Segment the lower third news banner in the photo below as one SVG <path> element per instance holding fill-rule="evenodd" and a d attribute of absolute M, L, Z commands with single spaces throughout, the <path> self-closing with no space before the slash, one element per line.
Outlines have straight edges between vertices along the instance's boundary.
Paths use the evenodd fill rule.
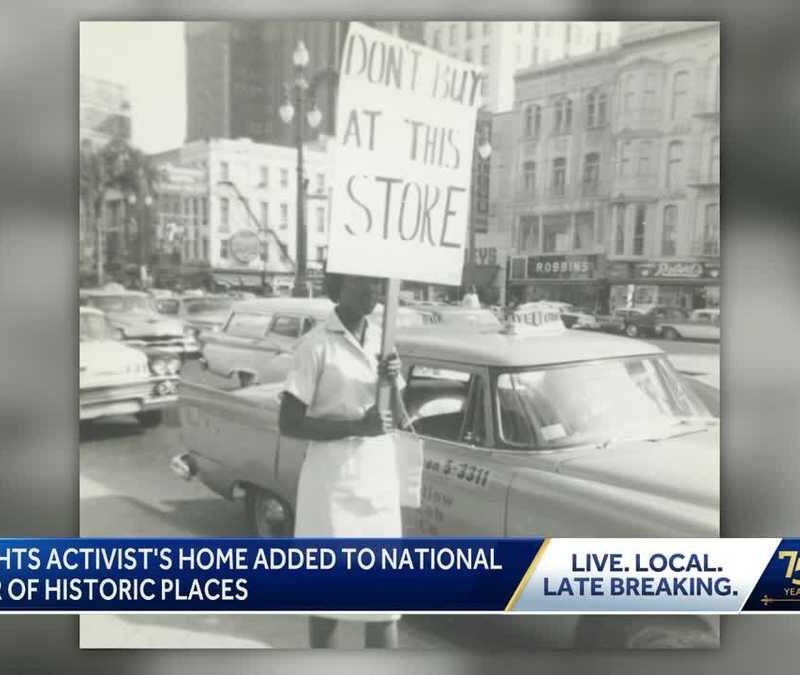
<path fill-rule="evenodd" d="M 409 613 L 693 613 L 783 612 L 800 610 L 800 539 L 216 539 L 78 539 L 0 539 L 0 609 L 3 613 L 248 612 L 290 613 L 391 611 Z"/>

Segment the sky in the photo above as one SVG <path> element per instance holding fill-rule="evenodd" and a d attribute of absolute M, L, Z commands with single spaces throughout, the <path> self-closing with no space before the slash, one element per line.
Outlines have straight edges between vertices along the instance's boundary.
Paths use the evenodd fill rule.
<path fill-rule="evenodd" d="M 185 101 L 185 48 L 182 22 L 156 22 L 150 21 L 118 22 L 80 22 L 80 73 L 116 82 L 126 87 L 131 105 L 132 127 L 132 144 L 149 153 L 162 151 L 182 145 L 185 133 L 186 106 Z"/>

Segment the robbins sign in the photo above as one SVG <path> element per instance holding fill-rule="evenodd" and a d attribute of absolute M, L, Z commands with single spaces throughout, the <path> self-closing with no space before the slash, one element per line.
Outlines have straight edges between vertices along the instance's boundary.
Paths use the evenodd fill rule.
<path fill-rule="evenodd" d="M 512 278 L 537 279 L 591 280 L 596 277 L 597 263 L 597 255 L 564 255 L 562 256 L 530 256 L 526 258 L 517 258 L 512 261 Z"/>

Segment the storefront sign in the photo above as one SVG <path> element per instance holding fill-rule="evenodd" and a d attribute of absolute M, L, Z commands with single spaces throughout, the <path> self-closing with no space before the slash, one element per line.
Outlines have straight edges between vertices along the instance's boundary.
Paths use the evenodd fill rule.
<path fill-rule="evenodd" d="M 229 245 L 231 253 L 234 259 L 243 264 L 248 264 L 258 258 L 260 250 L 260 242 L 256 233 L 251 230 L 242 229 L 234 233 L 229 240 Z"/>
<path fill-rule="evenodd" d="M 580 255 L 568 256 L 531 256 L 527 257 L 526 276 L 530 279 L 593 279 L 595 275 L 597 266 L 596 255 Z"/>
<path fill-rule="evenodd" d="M 685 279 L 689 280 L 696 279 L 719 279 L 720 269 L 718 265 L 710 265 L 700 262 L 660 262 L 658 263 L 649 263 L 636 265 L 636 274 L 639 279 Z"/>
<path fill-rule="evenodd" d="M 481 103 L 482 68 L 352 21 L 345 43 L 339 73 L 336 144 L 331 225 L 327 267 L 330 271 L 453 285 L 461 284 L 470 202 L 477 108 Z"/>

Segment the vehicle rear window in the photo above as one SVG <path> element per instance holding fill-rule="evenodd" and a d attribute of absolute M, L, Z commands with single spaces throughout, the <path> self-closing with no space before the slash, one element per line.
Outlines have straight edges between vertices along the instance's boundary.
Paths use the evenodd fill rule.
<path fill-rule="evenodd" d="M 292 338 L 300 337 L 302 325 L 302 320 L 300 317 L 288 316 L 277 316 L 270 330 L 270 334 Z"/>
<path fill-rule="evenodd" d="M 265 336 L 272 316 L 268 315 L 239 312 L 234 312 L 225 328 L 225 332 L 231 336 L 256 338 Z"/>

